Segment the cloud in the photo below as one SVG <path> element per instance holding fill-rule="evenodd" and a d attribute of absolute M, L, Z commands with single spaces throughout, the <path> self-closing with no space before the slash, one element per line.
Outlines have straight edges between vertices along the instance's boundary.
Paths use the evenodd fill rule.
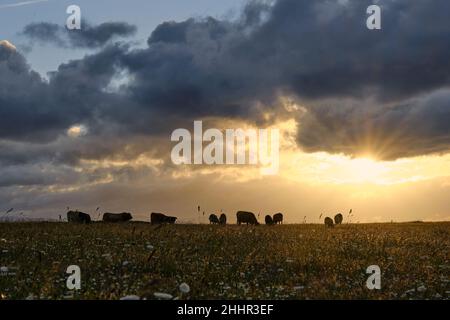
<path fill-rule="evenodd" d="M 77 34 L 46 23 L 28 25 L 23 32 L 35 40 L 73 47 L 95 47 L 99 51 L 60 65 L 46 80 L 30 69 L 24 56 L 4 45 L 0 45 L 0 149 L 0 162 L 7 164 L 49 161 L 55 165 L 77 166 L 85 159 L 135 159 L 150 150 L 152 159 L 168 157 L 169 144 L 168 137 L 174 128 L 191 127 L 193 119 L 208 118 L 244 120 L 264 127 L 267 114 L 295 118 L 298 122 L 298 145 L 306 151 L 324 151 L 356 155 L 366 152 L 375 152 L 382 160 L 431 153 L 448 152 L 450 145 L 448 104 L 450 79 L 450 28 L 447 15 L 450 3 L 443 0 L 412 3 L 406 0 L 378 1 L 383 9 L 382 31 L 370 31 L 365 27 L 366 9 L 371 1 L 332 2 L 328 1 L 278 0 L 273 4 L 251 1 L 235 20 L 220 20 L 209 17 L 176 22 L 163 22 L 150 34 L 145 48 L 133 48 L 130 43 L 114 43 L 114 37 L 131 35 L 136 28 L 122 23 L 111 23 L 88 27 Z M 287 96 L 303 107 L 288 113 L 282 108 L 282 99 Z M 90 129 L 77 139 L 68 139 L 67 132 L 76 125 Z M 112 88 L 112 82 L 121 84 Z"/>
<path fill-rule="evenodd" d="M 15 46 L 13 44 L 6 40 L 1 40 L 0 42 L 0 46 L 4 47 L 5 48 L 10 50 L 15 51 L 17 50 Z"/>
<path fill-rule="evenodd" d="M 447 153 L 450 149 L 450 89 L 442 89 L 403 101 L 381 106 L 375 101 L 367 100 L 363 102 L 354 99 L 338 100 L 334 99 L 317 102 L 300 115 L 298 121 L 298 142 L 305 152 L 326 151 L 332 153 L 342 153 L 353 156 L 372 156 L 382 160 L 393 160 L 401 158 L 437 153 Z"/>
<path fill-rule="evenodd" d="M 98 48 L 103 46 L 112 40 L 119 37 L 129 37 L 136 33 L 136 27 L 127 23 L 117 22 L 109 22 L 94 26 L 91 25 L 85 21 L 82 21 L 82 30 L 69 30 L 57 24 L 44 22 L 27 24 L 22 33 L 33 41 L 37 41 L 40 43 L 50 43 L 58 46 L 70 48 Z"/>
<path fill-rule="evenodd" d="M 27 5 L 40 3 L 43 2 L 47 2 L 51 0 L 29 0 L 31 1 L 26 1 L 15 3 L 0 5 L 0 9 L 10 8 L 15 7 L 19 7 Z"/>

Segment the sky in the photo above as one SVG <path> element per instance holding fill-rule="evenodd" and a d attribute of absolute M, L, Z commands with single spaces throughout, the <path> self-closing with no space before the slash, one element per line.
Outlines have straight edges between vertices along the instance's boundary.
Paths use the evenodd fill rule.
<path fill-rule="evenodd" d="M 232 218 L 238 209 L 256 212 L 262 223 L 264 215 L 282 212 L 289 223 L 320 223 L 322 218 L 342 212 L 348 222 L 450 221 L 450 41 L 449 2 L 444 0 L 413 2 L 405 0 L 337 0 L 209 1 L 205 0 L 139 1 L 100 0 L 82 1 L 0 1 L 0 213 L 14 207 L 11 216 L 21 212 L 28 217 L 56 218 L 67 211 L 67 207 L 96 215 L 95 208 L 111 212 L 131 212 L 136 220 L 148 220 L 151 212 L 162 212 L 179 217 L 180 222 L 207 222 L 208 214 L 225 212 Z M 176 128 L 185 128 L 192 132 L 194 120 L 202 120 L 204 128 L 277 129 L 280 133 L 279 171 L 273 175 L 262 175 L 259 167 L 250 165 L 175 165 L 170 157 L 174 142 L 169 138 Z M 81 30 L 69 31 L 65 27 L 67 5 L 80 5 L 83 21 Z M 368 30 L 366 8 L 376 2 L 382 9 L 382 30 Z"/>

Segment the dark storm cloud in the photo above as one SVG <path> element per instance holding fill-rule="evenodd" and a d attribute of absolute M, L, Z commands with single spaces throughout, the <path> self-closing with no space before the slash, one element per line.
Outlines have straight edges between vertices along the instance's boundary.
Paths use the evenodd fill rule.
<path fill-rule="evenodd" d="M 317 1 L 279 0 L 270 8 L 252 3 L 246 9 L 242 18 L 235 22 L 219 21 L 212 18 L 201 20 L 192 19 L 178 23 L 164 23 L 157 27 L 148 40 L 148 48 L 131 51 L 123 57 L 122 64 L 134 77 L 127 89 L 132 100 L 143 106 L 167 113 L 194 116 L 215 115 L 253 118 L 260 114 L 259 105 L 267 109 L 276 104 L 279 94 L 294 95 L 303 99 L 313 99 L 354 97 L 363 100 L 368 96 L 376 97 L 378 104 L 404 99 L 450 85 L 450 41 L 450 24 L 446 13 L 450 7 L 450 2 L 439 0 L 429 2 L 411 3 L 407 1 L 379 1 L 383 9 L 382 31 L 371 31 L 366 28 L 366 8 L 373 1 Z"/>
<path fill-rule="evenodd" d="M 54 25 L 44 23 L 26 26 L 24 33 L 36 40 L 74 47 L 101 47 L 98 52 L 63 64 L 45 80 L 30 69 L 22 54 L 0 45 L 0 138 L 21 143 L 44 144 L 33 156 L 73 165 L 83 158 L 100 159 L 123 153 L 130 148 L 136 151 L 128 157 L 136 157 L 145 150 L 137 146 L 140 142 L 139 137 L 168 137 L 173 129 L 192 125 L 192 120 L 210 116 L 243 119 L 256 122 L 262 121 L 265 110 L 280 112 L 279 97 L 287 95 L 305 106 L 307 112 L 296 116 L 299 122 L 298 144 L 308 151 L 344 152 L 353 156 L 371 147 L 385 159 L 448 151 L 450 144 L 448 129 L 448 92 L 444 89 L 450 85 L 450 25 L 448 18 L 450 2 L 442 0 L 412 2 L 408 0 L 386 0 L 377 2 L 382 6 L 382 30 L 371 31 L 366 28 L 366 9 L 373 1 L 364 0 L 334 1 L 279 0 L 273 3 L 252 1 L 238 19 L 227 21 L 208 18 L 162 23 L 149 35 L 146 48 L 133 48 L 123 44 L 111 43 L 113 37 L 130 35 L 136 29 L 128 25 L 112 23 L 87 27 L 80 31 L 67 32 Z M 69 127 L 83 123 L 89 130 L 83 140 L 69 140 L 64 147 L 57 142 Z M 27 153 L 0 154 L 2 161 L 26 161 Z M 128 143 L 117 142 L 113 147 L 114 137 L 120 137 Z M 148 146 L 167 150 L 162 143 Z"/>
<path fill-rule="evenodd" d="M 443 89 L 419 97 L 385 106 L 382 108 L 373 106 L 374 101 L 368 101 L 364 102 L 352 100 L 341 101 L 333 100 L 316 104 L 299 117 L 298 134 L 298 141 L 305 151 L 310 152 L 318 151 L 341 152 L 351 156 L 370 154 L 384 160 L 393 160 L 398 158 L 415 156 L 434 153 L 444 153 L 450 151 L 450 89 Z"/>
<path fill-rule="evenodd" d="M 128 37 L 136 33 L 136 27 L 127 23 L 117 22 L 111 22 L 103 23 L 97 26 L 93 26 L 83 20 L 81 30 L 70 30 L 57 24 L 43 22 L 30 24 L 25 27 L 22 33 L 33 41 L 37 41 L 40 43 L 50 43 L 61 47 L 94 48 L 102 47 L 103 46 L 115 38 L 120 37 Z"/>
<path fill-rule="evenodd" d="M 56 128 L 52 124 L 59 123 L 58 115 L 55 111 L 53 99 L 49 96 L 48 85 L 43 81 L 38 73 L 30 70 L 23 56 L 14 50 L 0 45 L 0 137 L 5 139 L 21 137 L 25 139 L 30 139 L 43 137 Z"/>
<path fill-rule="evenodd" d="M 4 139 L 39 142 L 47 142 L 55 139 L 68 128 L 74 124 L 85 121 L 90 123 L 94 122 L 95 103 L 99 103 L 100 107 L 109 100 L 109 95 L 102 92 L 100 86 L 104 83 L 105 79 L 114 67 L 107 62 L 107 67 L 98 60 L 114 55 L 114 47 L 104 50 L 97 55 L 60 66 L 58 72 L 48 81 L 42 79 L 39 74 L 31 70 L 22 55 L 16 51 L 0 45 L 0 137 Z M 76 68 L 72 66 L 76 63 Z"/>

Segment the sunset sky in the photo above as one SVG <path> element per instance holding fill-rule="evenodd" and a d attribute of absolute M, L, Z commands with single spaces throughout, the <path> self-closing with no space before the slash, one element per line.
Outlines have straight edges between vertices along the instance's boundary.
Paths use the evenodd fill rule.
<path fill-rule="evenodd" d="M 147 220 L 152 211 L 178 216 L 180 222 L 207 222 L 207 215 L 224 210 L 234 222 L 236 210 L 247 210 L 262 215 L 283 212 L 287 223 L 320 223 L 319 217 L 344 212 L 344 221 L 359 222 L 410 221 L 416 220 L 435 221 L 450 220 L 450 2 L 446 0 L 413 1 L 409 0 L 283 0 L 267 1 L 151 0 L 81 0 L 76 2 L 82 9 L 83 27 L 81 31 L 65 30 L 66 8 L 75 1 L 51 0 L 25 4 L 19 0 L 0 0 L 0 218 L 9 208 L 30 218 L 56 218 L 69 207 L 89 213 L 96 218 L 95 208 L 101 207 L 101 212 L 131 212 L 136 220 Z M 171 132 L 179 127 L 193 131 L 193 120 L 203 120 L 203 128 L 271 128 L 280 130 L 280 167 L 277 175 L 262 175 L 257 165 L 174 165 L 171 160 Z M 374 2 L 382 7 L 382 30 L 368 30 L 366 8 Z M 206 215 L 197 215 L 198 204 Z"/>

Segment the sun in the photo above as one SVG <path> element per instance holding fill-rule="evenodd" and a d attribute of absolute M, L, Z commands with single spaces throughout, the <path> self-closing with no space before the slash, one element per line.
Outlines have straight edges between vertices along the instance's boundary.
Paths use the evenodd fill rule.
<path fill-rule="evenodd" d="M 388 174 L 390 170 L 383 162 L 377 161 L 371 158 L 356 158 L 348 160 L 344 168 L 344 173 L 351 182 L 368 183 L 376 183 L 380 184 L 383 183 L 383 177 Z"/>

